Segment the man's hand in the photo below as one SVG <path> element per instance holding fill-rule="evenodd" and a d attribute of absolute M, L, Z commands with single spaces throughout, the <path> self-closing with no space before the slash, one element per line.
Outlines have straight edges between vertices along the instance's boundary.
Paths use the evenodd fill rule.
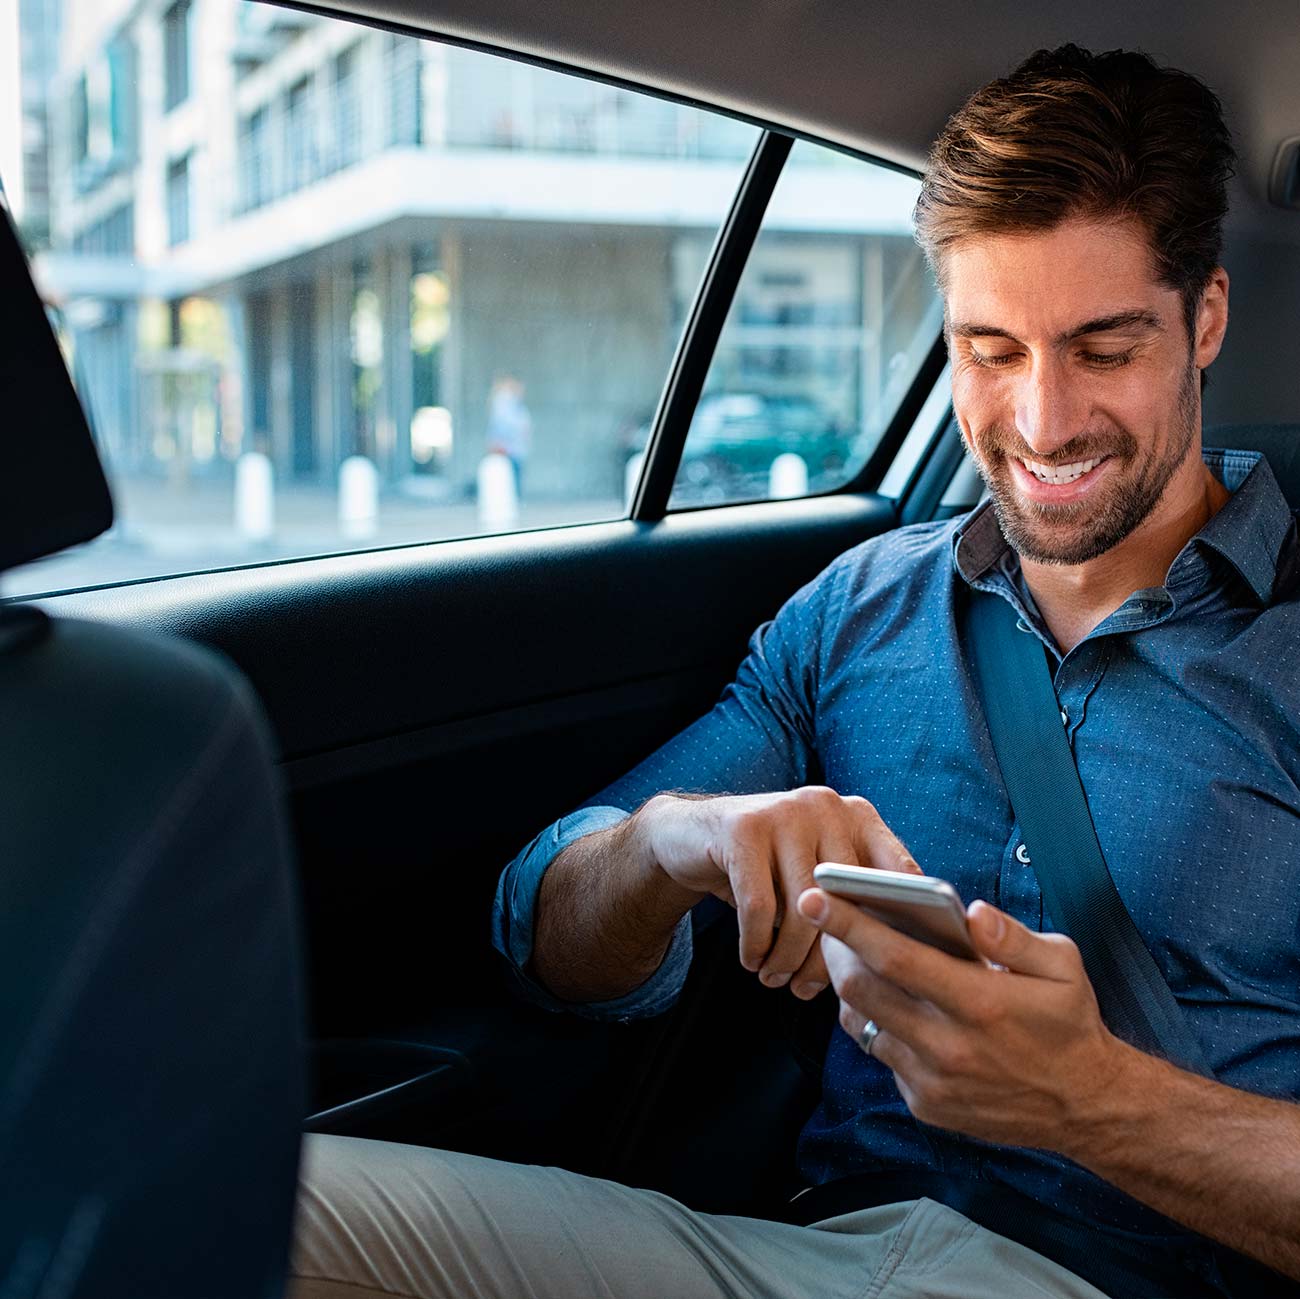
<path fill-rule="evenodd" d="M 870 1053 L 891 1069 L 911 1113 L 921 1121 L 995 1143 L 1039 1147 L 1065 1153 L 1098 1110 L 1100 1100 L 1123 1069 L 1130 1050 L 1106 1030 L 1076 945 L 1064 935 L 1035 933 L 987 903 L 974 902 L 968 910 L 969 931 L 980 955 L 1003 969 L 961 960 L 899 933 L 847 902 L 812 888 L 797 900 L 800 913 L 821 930 L 826 964 L 840 999 L 840 1023 L 856 1042 L 868 1018 L 880 1028 Z"/>
<path fill-rule="evenodd" d="M 740 961 L 770 988 L 790 984 L 795 995 L 808 1000 L 829 983 L 814 926 L 801 916 L 794 905 L 801 892 L 812 884 L 814 866 L 828 861 L 914 873 L 920 868 L 867 799 L 842 796 L 827 787 L 806 787 L 789 792 L 696 799 L 661 794 L 637 812 L 638 829 L 654 862 L 678 887 L 701 896 L 712 893 L 737 909 L 740 931 Z"/>

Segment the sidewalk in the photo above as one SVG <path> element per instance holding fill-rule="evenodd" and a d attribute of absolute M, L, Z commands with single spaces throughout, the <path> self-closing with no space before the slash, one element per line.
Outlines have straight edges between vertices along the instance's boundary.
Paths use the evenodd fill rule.
<path fill-rule="evenodd" d="M 394 489 L 381 493 L 375 530 L 369 537 L 345 537 L 338 524 L 336 491 L 322 486 L 289 485 L 276 491 L 274 537 L 252 542 L 236 533 L 232 482 L 196 479 L 179 487 L 159 478 L 128 478 L 113 483 L 117 521 L 112 531 L 94 542 L 3 575 L 0 595 L 36 594 L 183 572 L 486 534 L 473 501 L 436 499 L 416 483 L 406 490 Z M 610 497 L 580 500 L 522 501 L 515 530 L 624 518 L 623 502 Z"/>

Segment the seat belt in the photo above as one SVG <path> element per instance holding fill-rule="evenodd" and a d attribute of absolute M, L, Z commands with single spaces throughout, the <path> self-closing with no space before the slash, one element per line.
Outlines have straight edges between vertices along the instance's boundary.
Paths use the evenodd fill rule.
<path fill-rule="evenodd" d="M 1053 924 L 1077 944 L 1108 1027 L 1133 1046 L 1208 1077 L 1214 1076 L 1176 1001 L 1117 892 L 1101 850 L 1065 728 L 1042 641 L 1019 620 L 1013 607 L 999 595 L 968 589 L 964 637 L 1002 778 Z"/>

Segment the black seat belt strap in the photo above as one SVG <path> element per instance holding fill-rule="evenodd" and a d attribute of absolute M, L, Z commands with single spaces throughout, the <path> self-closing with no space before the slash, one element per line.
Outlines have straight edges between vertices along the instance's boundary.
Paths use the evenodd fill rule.
<path fill-rule="evenodd" d="M 971 589 L 966 604 L 965 641 L 1002 778 L 1053 924 L 1077 943 L 1108 1027 L 1136 1047 L 1206 1076 L 1213 1076 L 1180 1008 L 1118 894 L 1103 855 L 1062 720 L 1053 682 L 1039 637 L 1020 623 L 1012 606 L 1000 596 Z"/>

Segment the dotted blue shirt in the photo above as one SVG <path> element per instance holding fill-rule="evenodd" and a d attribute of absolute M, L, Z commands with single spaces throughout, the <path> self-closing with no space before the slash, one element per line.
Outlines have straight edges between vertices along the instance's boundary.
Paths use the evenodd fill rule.
<path fill-rule="evenodd" d="M 1300 561 L 1295 522 L 1266 462 L 1253 452 L 1206 450 L 1204 459 L 1233 495 L 1172 562 L 1164 586 L 1138 591 L 1062 659 L 1023 582 L 1017 561 L 987 504 L 960 519 L 898 529 L 845 552 L 756 632 L 737 676 L 712 711 L 526 848 L 502 874 L 493 921 L 494 939 L 535 1001 L 595 1017 L 627 1018 L 661 1012 L 679 995 L 691 954 L 689 918 L 684 919 L 657 974 L 626 997 L 579 1008 L 555 1000 L 528 978 L 535 901 L 542 874 L 558 852 L 582 835 L 615 824 L 659 791 L 762 793 L 817 783 L 869 799 L 927 872 L 953 881 L 963 899 L 985 898 L 1035 930 L 1051 929 L 1032 864 L 1027 864 L 957 633 L 956 604 L 962 582 L 1002 595 L 1040 636 L 1054 658 L 1056 688 L 1096 830 L 1117 889 L 1221 1082 L 1269 1096 L 1300 1099 Z M 1086 1221 L 1135 1230 L 1151 1227 L 1137 1203 L 1080 1166 L 1051 1152 L 989 1145 L 919 1123 L 909 1114 L 889 1070 L 836 1030 L 825 1061 L 823 1099 L 800 1138 L 800 1167 L 813 1184 L 872 1169 L 914 1169 L 997 1180 Z"/>

